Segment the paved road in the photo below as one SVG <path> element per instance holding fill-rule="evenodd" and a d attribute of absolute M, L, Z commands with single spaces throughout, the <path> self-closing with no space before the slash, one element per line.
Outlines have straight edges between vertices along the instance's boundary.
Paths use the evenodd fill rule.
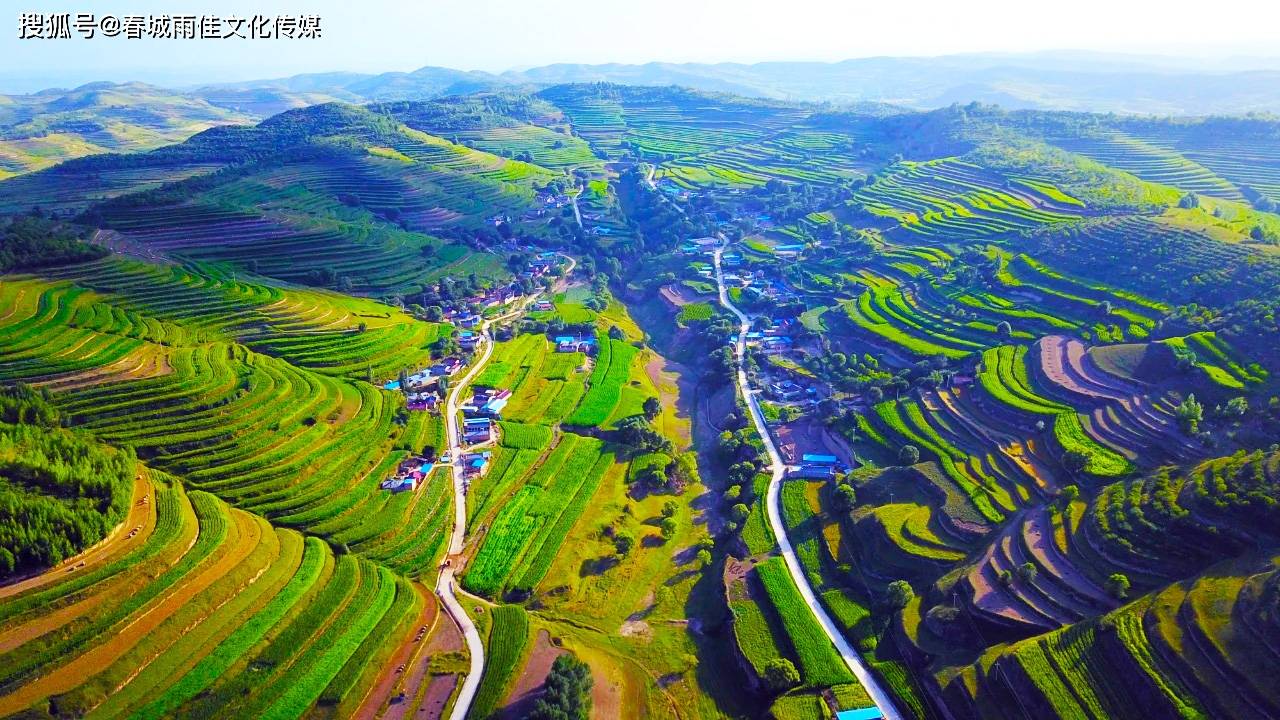
<path fill-rule="evenodd" d="M 584 228 L 579 208 L 577 201 L 578 193 L 569 193 L 568 196 L 569 197 L 576 221 L 580 228 Z M 585 185 L 583 189 L 578 189 L 580 193 L 585 189 Z"/>
<path fill-rule="evenodd" d="M 458 425 L 459 401 L 463 392 L 491 358 L 494 346 L 489 331 L 489 327 L 518 315 L 536 298 L 536 294 L 517 301 L 516 308 L 505 314 L 485 321 L 478 327 L 480 351 L 465 374 L 455 383 L 447 396 L 445 410 L 447 441 L 454 492 L 455 519 L 448 553 L 455 561 L 465 548 L 467 518 L 462 459 L 463 452 Z M 483 673 L 484 663 L 484 646 L 477 629 L 457 599 L 455 587 L 455 567 L 452 563 L 441 569 L 436 588 L 446 611 L 462 630 L 470 655 L 470 666 L 450 716 L 451 720 L 464 720 L 472 704 Z M 572 257 L 562 254 L 568 264 L 564 275 L 566 279 L 576 266 L 576 262 Z"/>
<path fill-rule="evenodd" d="M 859 655 L 846 640 L 816 596 L 786 534 L 786 526 L 781 515 L 781 488 L 787 469 L 770 435 L 756 395 L 749 383 L 744 367 L 745 341 L 750 325 L 750 318 L 729 301 L 721 267 L 722 246 L 714 251 L 714 262 L 720 303 L 739 319 L 740 328 L 735 347 L 738 385 L 742 394 L 747 401 L 753 421 L 770 458 L 772 473 L 766 496 L 767 515 L 790 573 L 806 603 L 850 670 L 866 690 L 886 718 L 897 720 L 901 718 L 889 695 L 868 670 Z"/>

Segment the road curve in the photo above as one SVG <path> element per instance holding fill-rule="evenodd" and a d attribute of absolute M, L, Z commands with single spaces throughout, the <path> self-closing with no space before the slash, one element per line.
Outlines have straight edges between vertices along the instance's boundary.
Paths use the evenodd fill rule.
<path fill-rule="evenodd" d="M 457 556 L 464 550 L 466 525 L 466 508 L 462 462 L 457 419 L 459 396 L 489 360 L 493 351 L 493 343 L 488 340 L 487 321 L 480 327 L 480 355 L 463 376 L 451 389 L 447 396 L 445 411 L 447 440 L 454 494 L 455 518 L 448 552 L 448 556 Z M 464 680 L 450 716 L 451 720 L 464 720 L 471 707 L 483 673 L 484 663 L 484 646 L 476 627 L 457 599 L 454 586 L 454 566 L 442 567 L 436 586 L 436 591 L 449 615 L 462 630 L 470 655 L 470 668 Z"/>
<path fill-rule="evenodd" d="M 900 720 L 901 716 L 889 695 L 869 671 L 859 655 L 846 640 L 816 596 L 788 538 L 781 513 L 781 490 L 786 468 L 769 432 L 755 392 L 751 388 L 744 368 L 745 342 L 751 320 L 729 300 L 721 266 L 722 245 L 714 251 L 714 263 L 720 303 L 739 319 L 739 333 L 735 345 L 737 379 L 740 391 L 747 402 L 752 419 L 769 456 L 772 473 L 766 496 L 767 515 L 788 569 L 803 598 L 850 670 L 866 690 L 885 717 L 891 720 Z"/>
<path fill-rule="evenodd" d="M 480 352 L 467 371 L 449 391 L 445 404 L 446 434 L 454 493 L 455 518 L 448 553 L 452 557 L 460 556 L 465 546 L 467 516 L 460 437 L 458 425 L 458 403 L 462 393 L 492 357 L 494 345 L 487 329 L 492 325 L 517 315 L 534 300 L 536 293 L 518 302 L 517 308 L 505 314 L 485 321 L 478 327 Z M 450 716 L 450 720 L 464 720 L 474 700 L 484 669 L 484 646 L 477 629 L 457 599 L 455 587 L 455 567 L 451 565 L 442 567 L 435 589 L 446 611 L 462 630 L 470 655 L 470 666 Z M 568 266 L 564 274 L 566 280 L 576 266 L 576 260 L 565 254 L 559 254 L 567 260 Z"/>

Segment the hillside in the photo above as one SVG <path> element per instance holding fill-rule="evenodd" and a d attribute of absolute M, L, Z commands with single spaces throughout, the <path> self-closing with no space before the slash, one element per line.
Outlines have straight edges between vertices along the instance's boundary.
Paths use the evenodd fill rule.
<path fill-rule="evenodd" d="M 187 94 L 139 83 L 93 83 L 70 90 L 48 90 L 33 94 L 0 96 L 0 179 L 52 166 L 69 159 L 93 154 L 147 150 L 181 141 L 196 133 L 215 126 L 250 122 L 254 116 L 214 105 Z"/>
<path fill-rule="evenodd" d="M 519 88 L 434 69 L 384 79 L 325 74 L 215 90 L 269 118 L 205 129 L 152 150 L 93 154 L 0 181 L 0 715 L 20 717 L 445 717 L 455 707 L 475 717 L 526 717 L 560 685 L 587 690 L 595 717 L 823 718 L 872 706 L 890 718 L 1140 717 L 1274 717 L 1277 526 L 1280 228 L 1273 191 L 1280 123 L 1263 117 L 1163 119 L 962 105 L 920 112 L 870 105 L 848 108 L 679 87 L 639 87 L 597 82 Z"/>

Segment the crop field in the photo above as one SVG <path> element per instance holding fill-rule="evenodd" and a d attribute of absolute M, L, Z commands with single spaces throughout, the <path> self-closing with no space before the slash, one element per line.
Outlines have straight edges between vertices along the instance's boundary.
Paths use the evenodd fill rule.
<path fill-rule="evenodd" d="M 733 619 L 734 642 L 757 678 L 763 678 L 765 668 L 770 661 L 780 658 L 794 659 L 788 655 L 789 641 L 773 606 L 755 574 L 748 574 L 740 583 L 730 588 L 729 608 Z"/>
<path fill-rule="evenodd" d="M 942 159 L 925 162 L 901 162 L 856 193 L 854 199 L 867 213 L 895 221 L 901 228 L 926 240 L 965 240 L 1004 234 L 1072 221 L 1078 208 L 1060 199 L 1061 192 L 1033 185 L 1006 187 L 1002 180 L 973 164 L 956 159 Z"/>
<path fill-rule="evenodd" d="M 1118 132 L 1092 137 L 1085 136 L 1066 139 L 1054 139 L 1054 143 L 1067 150 L 1087 156 L 1104 164 L 1133 174 L 1143 179 L 1206 195 L 1234 199 L 1241 199 L 1240 191 L 1228 181 L 1205 166 L 1181 154 L 1171 147 Z"/>
<path fill-rule="evenodd" d="M 0 335 L 0 495 L 13 527 L 0 528 L 0 715 L 23 717 L 395 718 L 446 713 L 471 664 L 467 647 L 429 588 L 450 567 L 486 650 L 471 718 L 528 715 L 554 658 L 571 653 L 590 667 L 594 715 L 813 719 L 872 704 L 805 602 L 801 577 L 904 718 L 1005 718 L 1280 717 L 1277 529 L 1280 236 L 1280 126 L 1271 118 L 1116 116 L 959 103 L 924 113 L 873 103 L 802 103 L 607 81 L 458 93 L 471 77 L 436 99 L 302 105 L 252 125 L 217 127 L 143 154 L 98 153 L 123 126 L 91 118 L 0 143 Z M 486 468 L 455 489 L 451 464 L 420 459 L 450 451 L 446 417 L 414 410 L 384 384 L 454 351 L 451 325 L 418 319 L 477 312 L 495 341 L 469 383 L 511 393 L 495 422 Z M 740 368 L 757 391 L 787 467 L 777 531 L 764 512 L 773 468 L 732 386 Z M 727 295 L 757 333 L 737 368 L 732 313 L 718 306 L 701 237 L 729 242 Z M 504 285 L 552 303 L 550 310 L 503 316 L 472 293 Z M 304 104 L 324 92 L 228 91 L 229 102 Z M 573 277 L 542 276 L 532 258 L 549 251 L 574 257 Z M 405 93 L 436 71 L 355 82 L 340 97 L 386 82 Z M 556 336 L 592 337 L 589 352 L 557 353 Z M 445 560 L 455 515 L 465 515 L 462 549 Z M 413 470 L 415 489 L 382 490 L 386 478 Z M 796 578 L 778 552 L 782 530 L 800 563 Z"/>
<path fill-rule="evenodd" d="M 1069 277 L 1023 255 L 1009 256 L 993 248 L 987 254 L 1001 265 L 992 282 L 972 284 L 961 281 L 944 266 L 953 258 L 940 249 L 925 256 L 904 248 L 884 251 L 878 263 L 842 277 L 857 297 L 840 302 L 852 329 L 877 344 L 918 357 L 941 356 L 951 359 L 961 359 L 1012 339 L 1028 342 L 1045 335 L 1069 333 L 1085 339 L 1113 342 L 1147 338 L 1161 312 L 1167 309 L 1160 303 L 1113 288 Z M 807 263 L 812 272 L 824 271 L 829 263 Z M 1105 301 L 1110 307 L 1110 314 L 1101 314 L 1097 308 Z"/>
<path fill-rule="evenodd" d="M 300 168 L 297 174 L 278 179 L 266 178 L 260 186 L 239 180 L 239 186 L 220 188 L 225 194 L 234 194 L 236 206 L 221 197 L 172 205 L 126 207 L 104 213 L 104 224 L 128 239 L 157 252 L 209 262 L 232 262 L 246 270 L 294 282 L 313 282 L 313 273 L 323 270 L 347 279 L 354 289 L 365 291 L 399 290 L 422 285 L 445 253 L 441 242 L 430 243 L 396 228 L 370 228 L 367 221 L 330 216 L 331 207 L 310 207 L 305 198 L 285 197 L 273 202 L 276 191 L 267 182 L 284 184 L 308 181 Z M 264 216 L 258 208 L 271 208 L 273 214 Z M 297 203 L 302 209 L 285 208 L 285 203 Z M 358 176 L 358 169 L 348 169 Z"/>
<path fill-rule="evenodd" d="M 157 467 L 182 476 L 190 484 L 291 528 L 322 530 L 327 536 L 358 537 L 370 547 L 369 556 L 410 574 L 429 566 L 438 547 L 448 503 L 441 484 L 429 485 L 430 498 L 408 509 L 390 504 L 376 486 L 389 470 L 386 454 L 405 429 L 392 422 L 401 399 L 365 383 L 332 376 L 218 338 L 253 316 L 267 322 L 307 322 L 306 295 L 294 310 L 284 306 L 299 298 L 273 298 L 267 289 L 190 276 L 173 278 L 175 291 L 190 290 L 185 302 L 157 290 L 145 297 L 126 289 L 122 306 L 77 284 L 28 278 L 4 281 L 1 292 L 15 300 L 14 310 L 0 324 L 6 347 L 0 355 L 0 377 L 65 388 L 54 400 L 76 428 L 88 430 L 109 443 L 130 445 Z M 411 552 L 401 551 L 396 518 L 413 518 L 428 539 Z M 122 283 L 135 275 L 98 275 L 95 268 L 91 285 Z M 382 536 L 369 536 L 363 519 L 376 512 Z M 201 308 L 222 323 L 189 325 Z M 363 375 L 373 363 L 352 367 L 352 374 Z M 399 351 L 388 347 L 387 364 L 397 357 Z M 138 267 L 106 265 L 107 270 Z"/>
<path fill-rule="evenodd" d="M 564 420 L 567 424 L 581 426 L 600 426 L 608 421 L 623 398 L 623 386 L 630 380 L 632 364 L 638 354 L 638 349 L 624 341 L 611 339 L 603 333 L 598 333 L 599 350 L 594 362 L 587 390 L 576 410 Z"/>
<path fill-rule="evenodd" d="M 502 605 L 494 608 L 487 646 L 488 651 L 486 669 L 471 712 L 476 718 L 487 718 L 500 706 L 511 680 L 518 673 L 524 659 L 524 652 L 529 640 L 529 627 L 528 616 L 523 607 L 516 605 Z"/>
<path fill-rule="evenodd" d="M 558 353 L 544 336 L 527 334 L 496 345 L 493 359 L 474 381 L 475 385 L 511 390 L 513 396 L 502 414 L 506 418 L 517 423 L 556 426 L 572 413 L 586 391 L 587 376 L 580 370 L 586 363 L 583 353 Z"/>
<path fill-rule="evenodd" d="M 57 696 L 57 706 L 104 717 L 164 717 L 198 715 L 228 703 L 256 715 L 297 717 L 320 701 L 338 703 L 353 694 L 360 696 L 370 680 L 359 660 L 381 651 L 397 628 L 421 607 L 423 597 L 408 583 L 356 556 L 335 556 L 325 543 L 290 530 L 273 528 L 262 519 L 230 507 L 204 492 L 185 492 L 177 482 L 153 473 L 143 492 L 154 509 L 149 532 L 127 543 L 118 554 L 82 574 L 62 575 L 53 582 L 6 599 L 0 624 L 6 657 L 0 713 L 47 707 L 50 697 Z"/>
<path fill-rule="evenodd" d="M 848 669 L 812 614 L 806 608 L 780 557 L 774 557 L 756 567 L 761 582 L 783 625 L 794 648 L 803 682 L 809 686 L 828 687 L 854 681 Z"/>
<path fill-rule="evenodd" d="M 401 367 L 422 364 L 428 357 L 427 346 L 437 338 L 443 326 L 414 320 L 397 309 L 374 302 L 324 291 L 288 289 L 236 280 L 213 267 L 163 268 L 136 262 L 111 259 L 65 271 L 45 273 L 48 279 L 70 282 L 48 286 L 49 303 L 67 303 L 65 325 L 101 335 L 142 340 L 162 348 L 189 346 L 218 339 L 239 341 L 258 351 L 325 374 L 358 378 L 392 378 Z M 6 282 L 3 292 L 14 292 L 15 308 L 37 300 L 36 289 Z"/>
<path fill-rule="evenodd" d="M 541 461 L 507 503 L 502 506 L 485 536 L 463 579 L 464 588 L 479 594 L 498 595 L 504 590 L 527 594 L 544 578 L 561 544 L 588 504 L 605 470 L 615 460 L 599 440 L 566 433 L 552 452 Z"/>

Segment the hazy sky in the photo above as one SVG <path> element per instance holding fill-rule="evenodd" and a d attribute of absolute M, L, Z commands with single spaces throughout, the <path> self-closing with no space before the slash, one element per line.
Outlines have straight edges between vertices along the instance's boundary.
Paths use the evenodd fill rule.
<path fill-rule="evenodd" d="M 1180 10 L 1181 3 L 1164 0 L 1078 0 L 1054 3 L 1013 0 L 297 0 L 91 0 L 40 2 L 7 2 L 7 27 L 0 31 L 0 90 L 19 91 L 105 79 L 181 83 L 226 81 L 335 70 L 371 72 L 414 69 L 426 65 L 495 71 L 559 62 L 583 62 L 834 60 L 879 55 L 937 55 L 966 52 L 1077 49 L 1140 53 L 1229 56 L 1280 54 L 1275 45 L 1280 10 L 1265 0 L 1218 0 Z M 114 15 L 180 13 L 231 15 L 319 14 L 324 20 L 322 41 L 239 41 L 17 40 L 18 13 L 34 9 L 46 12 L 90 12 Z"/>

